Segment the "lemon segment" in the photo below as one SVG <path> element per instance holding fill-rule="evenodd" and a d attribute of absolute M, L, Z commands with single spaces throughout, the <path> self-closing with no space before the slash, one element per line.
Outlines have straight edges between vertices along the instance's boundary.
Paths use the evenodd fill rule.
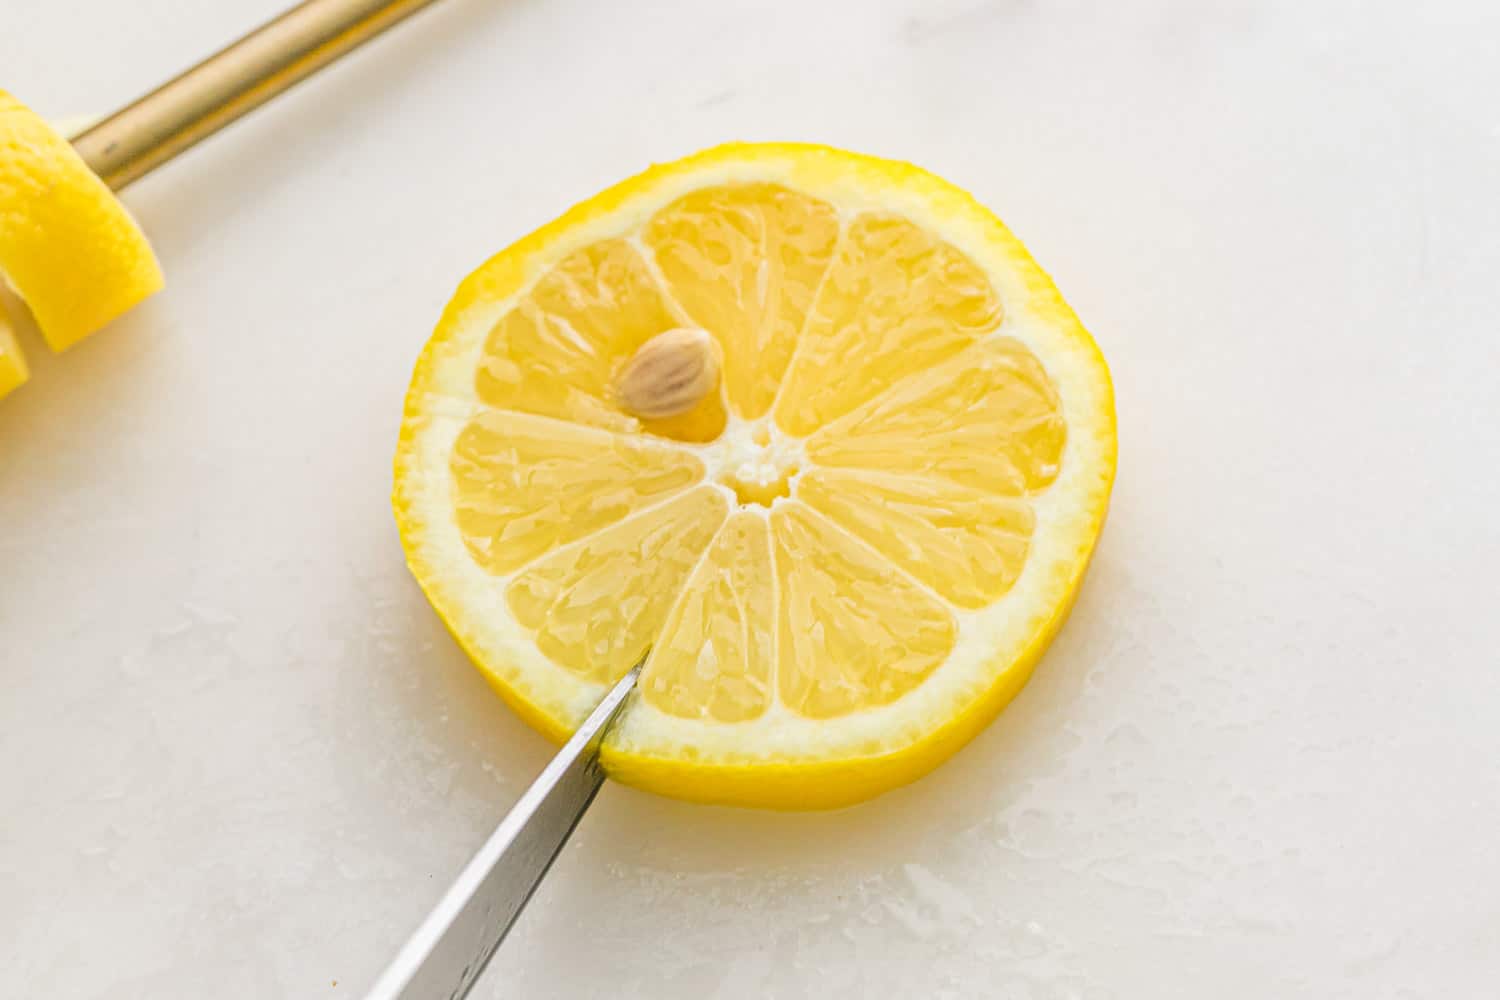
<path fill-rule="evenodd" d="M 805 444 L 809 459 L 821 465 L 919 473 L 1006 495 L 1044 488 L 1056 478 L 1066 442 L 1067 426 L 1056 390 L 1034 353 L 1014 339 L 997 337 L 952 361 L 904 382 L 886 395 L 812 435 Z"/>
<path fill-rule="evenodd" d="M 162 274 L 148 241 L 122 204 L 54 129 L 8 94 L 0 90 L 0 269 L 32 312 L 49 346 L 60 352 L 88 335 L 162 288 Z"/>
<path fill-rule="evenodd" d="M 653 252 L 667 291 L 700 327 L 715 334 L 726 354 L 730 400 L 738 417 L 758 418 L 770 408 L 839 238 L 840 226 L 834 209 L 825 203 L 770 184 L 712 188 L 690 194 L 656 216 L 641 237 Z"/>
<path fill-rule="evenodd" d="M 704 477 L 703 464 L 690 455 L 591 428 L 518 414 L 489 411 L 477 415 L 461 432 L 455 444 L 452 461 L 456 522 L 476 563 L 495 573 L 506 573 L 563 544 L 594 533 L 634 511 L 682 490 Z"/>
<path fill-rule="evenodd" d="M 1070 608 L 1103 523 L 1116 457 L 1109 373 L 1096 347 L 1041 270 L 995 218 L 961 191 L 911 166 L 808 145 L 729 145 L 653 169 L 597 196 L 494 258 L 463 282 L 416 365 L 397 452 L 394 505 L 409 564 L 438 611 L 496 689 L 528 721 L 556 740 L 567 736 L 612 682 L 649 651 L 638 690 L 600 748 L 604 765 L 617 779 L 672 796 L 741 805 L 810 808 L 849 804 L 918 777 L 961 747 L 1017 693 Z M 645 342 L 682 326 L 707 331 L 719 351 L 719 386 L 685 415 L 642 420 L 620 405 L 620 375 Z"/>
<path fill-rule="evenodd" d="M 836 524 L 841 525 L 952 604 L 966 608 L 983 608 L 1009 590 L 1024 568 L 1035 517 L 1027 503 L 1018 496 L 997 495 L 947 482 L 884 473 L 816 470 L 801 479 L 797 496 Z"/>
<path fill-rule="evenodd" d="M 582 249 L 554 267 L 491 332 L 475 379 L 479 399 L 488 404 L 629 433 L 645 429 L 685 439 L 709 440 L 721 431 L 725 415 L 719 397 L 713 395 L 693 411 L 675 417 L 643 421 L 629 414 L 620 404 L 613 389 L 617 374 L 640 346 L 657 334 L 679 325 L 639 252 L 623 240 L 609 240 Z"/>
<path fill-rule="evenodd" d="M 868 214 L 853 221 L 822 287 L 777 408 L 777 420 L 790 434 L 807 435 L 906 377 L 960 351 L 1000 323 L 1001 305 L 987 277 L 969 258 L 906 219 Z"/>
<path fill-rule="evenodd" d="M 673 715 L 731 723 L 761 717 L 771 705 L 775 658 L 775 599 L 769 535 L 765 518 L 739 511 L 725 523 L 685 587 L 663 629 L 639 683 L 645 701 Z"/>
<path fill-rule="evenodd" d="M 956 626 L 949 609 L 901 576 L 888 562 L 841 534 L 831 522 L 796 502 L 779 507 L 771 514 L 781 601 L 778 691 L 783 704 L 797 714 L 822 720 L 893 702 L 923 681 L 946 657 L 953 645 Z"/>
<path fill-rule="evenodd" d="M 535 632 L 537 647 L 557 665 L 589 680 L 610 684 L 624 674 L 645 652 L 658 633 L 688 575 L 728 514 L 727 505 L 719 491 L 700 489 L 550 555 L 523 572 L 507 587 L 507 600 L 518 622 Z"/>

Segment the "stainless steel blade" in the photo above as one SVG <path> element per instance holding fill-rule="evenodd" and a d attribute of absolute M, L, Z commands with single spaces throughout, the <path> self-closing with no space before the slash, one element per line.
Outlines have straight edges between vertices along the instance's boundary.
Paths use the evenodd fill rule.
<path fill-rule="evenodd" d="M 457 1000 L 467 995 L 532 895 L 595 796 L 604 779 L 597 755 L 600 740 L 634 688 L 644 657 L 613 688 L 518 801 L 409 940 L 367 996 L 367 1000 Z"/>

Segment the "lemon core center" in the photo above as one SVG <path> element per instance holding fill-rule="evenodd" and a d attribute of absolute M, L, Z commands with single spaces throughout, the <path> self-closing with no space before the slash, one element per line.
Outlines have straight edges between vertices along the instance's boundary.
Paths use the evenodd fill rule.
<path fill-rule="evenodd" d="M 717 455 L 712 456 L 719 471 L 718 480 L 732 490 L 741 506 L 769 507 L 779 498 L 789 497 L 804 460 L 801 441 L 782 432 L 768 419 L 749 422 L 734 421 L 716 445 Z"/>

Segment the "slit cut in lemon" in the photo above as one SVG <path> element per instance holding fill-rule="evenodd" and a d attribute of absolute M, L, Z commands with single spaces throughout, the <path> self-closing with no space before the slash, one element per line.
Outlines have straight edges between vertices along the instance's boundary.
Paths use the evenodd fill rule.
<path fill-rule="evenodd" d="M 531 725 L 562 740 L 620 675 L 650 649 L 638 690 L 602 748 L 605 766 L 618 780 L 683 799 L 786 808 L 835 807 L 920 777 L 970 739 L 1021 687 L 1069 609 L 1102 526 L 1115 467 L 1115 425 L 1108 370 L 1096 347 L 1040 268 L 995 217 L 957 188 L 912 166 L 809 145 L 728 145 L 650 170 L 601 194 L 494 257 L 462 283 L 421 356 L 408 395 L 396 462 L 395 511 L 410 565 L 435 607 L 492 685 Z M 613 386 L 622 365 L 651 336 L 686 325 L 716 337 L 724 370 L 717 390 L 680 416 L 643 422 L 620 408 Z"/>

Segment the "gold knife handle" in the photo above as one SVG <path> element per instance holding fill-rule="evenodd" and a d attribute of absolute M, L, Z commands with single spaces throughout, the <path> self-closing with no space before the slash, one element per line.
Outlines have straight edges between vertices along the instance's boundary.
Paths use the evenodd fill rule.
<path fill-rule="evenodd" d="M 435 0 L 306 0 L 77 136 L 72 143 L 87 164 L 114 190 L 120 189 Z"/>

